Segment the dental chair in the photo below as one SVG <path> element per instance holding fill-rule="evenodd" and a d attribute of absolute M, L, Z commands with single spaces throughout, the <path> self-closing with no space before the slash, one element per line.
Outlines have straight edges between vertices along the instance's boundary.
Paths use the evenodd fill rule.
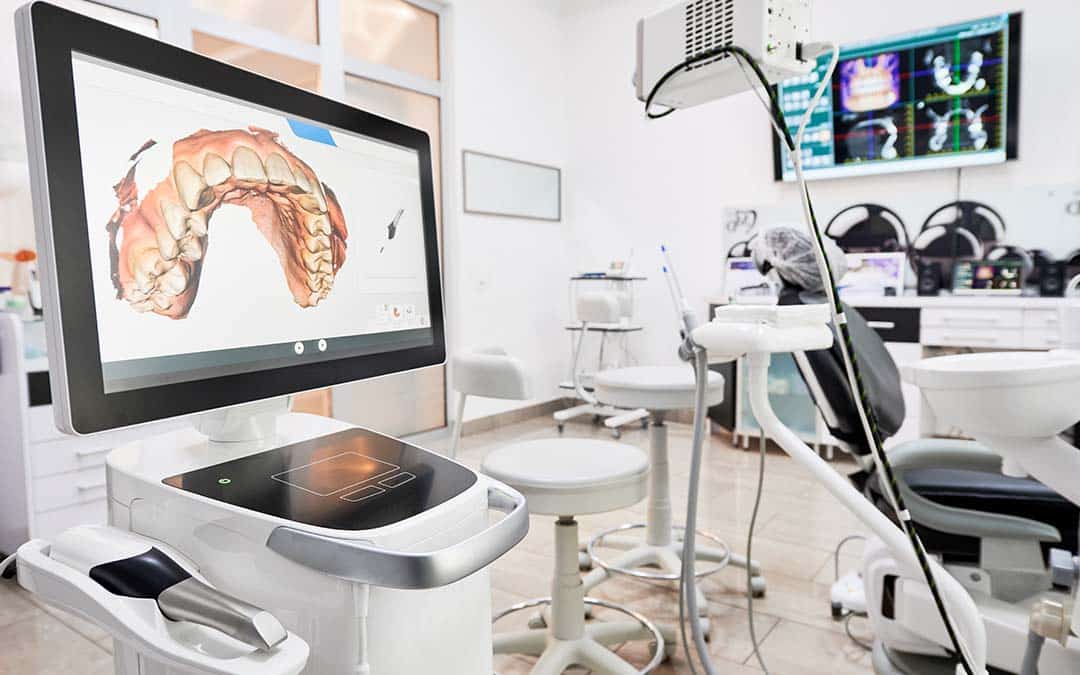
<path fill-rule="evenodd" d="M 1033 478 L 1004 476 L 1001 457 L 975 441 L 927 438 L 901 444 L 888 452 L 913 522 L 926 547 L 975 598 L 987 625 L 989 662 L 1001 673 L 1018 673 L 1025 645 L 1029 607 L 1052 588 L 1051 549 L 1062 549 L 1076 556 L 1080 508 Z M 934 610 L 927 595 L 905 594 L 905 580 L 887 549 L 872 539 L 865 548 L 863 573 L 867 609 L 875 637 L 872 663 L 880 675 L 931 675 L 954 672 L 952 661 L 944 658 L 943 642 L 923 630 Z M 836 341 L 830 349 L 795 354 L 795 361 L 830 431 L 861 468 L 849 478 L 887 515 L 895 520 L 894 511 L 883 493 L 871 451 L 867 445 Z M 899 370 L 876 331 L 853 308 L 845 307 L 849 327 L 883 437 L 888 438 L 898 429 L 905 415 Z M 822 294 L 806 291 L 799 273 L 792 273 L 792 263 L 811 250 L 808 236 L 795 230 L 765 238 L 754 256 L 763 272 L 774 268 L 782 284 L 779 296 L 780 305 L 818 304 L 826 301 Z M 1041 673 L 1080 673 L 1080 657 L 1073 651 L 1048 644 Z"/>

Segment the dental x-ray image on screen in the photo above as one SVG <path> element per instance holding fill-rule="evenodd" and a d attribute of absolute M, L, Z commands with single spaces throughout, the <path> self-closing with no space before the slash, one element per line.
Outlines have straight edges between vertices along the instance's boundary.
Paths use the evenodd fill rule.
<path fill-rule="evenodd" d="M 833 74 L 831 91 L 813 113 L 803 146 L 802 163 L 808 179 L 1002 162 L 1015 155 L 1018 81 L 1020 15 L 1001 15 L 893 38 L 842 47 L 839 62 Z M 830 56 L 820 56 L 818 66 L 810 75 L 781 83 L 778 88 L 779 101 L 793 135 L 819 80 L 825 76 Z M 787 152 L 774 145 L 777 179 L 794 180 L 794 167 Z"/>

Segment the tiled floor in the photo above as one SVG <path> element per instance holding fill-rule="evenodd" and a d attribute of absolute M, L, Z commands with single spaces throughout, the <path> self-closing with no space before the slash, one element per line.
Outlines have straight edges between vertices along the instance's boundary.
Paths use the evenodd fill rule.
<path fill-rule="evenodd" d="M 753 548 L 754 557 L 762 564 L 768 585 L 767 597 L 754 602 L 756 632 L 768 670 L 776 675 L 839 675 L 871 672 L 868 655 L 848 639 L 841 624 L 830 619 L 828 591 L 834 573 L 832 551 L 844 536 L 864 530 L 839 503 L 786 456 L 770 452 L 766 462 L 765 486 Z M 12 583 L 0 582 L 0 674 L 95 674 L 111 672 L 111 642 L 100 629 L 77 618 L 36 604 Z M 712 437 L 706 456 L 701 491 L 700 527 L 724 538 L 734 551 L 743 552 L 757 483 L 758 452 L 733 449 L 724 435 Z M 733 675 L 762 672 L 753 653 L 746 612 L 745 572 L 729 568 L 707 579 L 702 586 L 710 602 L 713 630 L 709 648 L 719 671 Z M 530 535 L 515 549 L 498 561 L 492 570 L 493 604 L 497 609 L 531 597 L 548 596 L 553 534 L 551 518 L 533 515 Z M 592 595 L 634 608 L 657 621 L 675 622 L 675 594 L 670 586 L 615 579 L 597 588 Z M 556 434 L 550 420 L 538 418 L 464 438 L 461 459 L 476 468 L 488 450 L 511 440 L 552 437 Z M 690 437 L 689 426 L 671 424 L 669 441 L 677 519 L 684 511 Z M 623 523 L 644 521 L 644 503 L 623 511 L 579 518 L 583 535 Z M 530 661 L 516 657 L 498 657 L 496 665 L 502 675 L 528 673 Z M 639 666 L 649 659 L 646 644 L 626 645 L 619 651 Z M 566 435 L 607 438 L 605 431 L 585 424 L 568 424 Z M 665 674 L 690 672 L 682 650 L 656 672 Z M 841 571 L 858 564 L 859 544 L 854 541 L 841 555 Z M 622 440 L 646 448 L 647 435 L 639 430 L 627 430 Z M 524 614 L 502 621 L 495 629 L 522 628 L 527 618 Z M 854 467 L 838 461 L 835 468 L 846 473 Z M 859 622 L 852 625 L 857 634 L 867 629 Z M 434 449 L 443 449 L 443 442 L 430 443 Z"/>

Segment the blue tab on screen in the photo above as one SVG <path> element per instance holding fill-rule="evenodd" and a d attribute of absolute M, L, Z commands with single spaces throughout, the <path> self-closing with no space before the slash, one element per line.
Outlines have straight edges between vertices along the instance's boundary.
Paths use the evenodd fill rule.
<path fill-rule="evenodd" d="M 298 137 L 336 147 L 336 144 L 328 129 L 301 121 L 289 119 L 287 120 L 294 134 Z"/>

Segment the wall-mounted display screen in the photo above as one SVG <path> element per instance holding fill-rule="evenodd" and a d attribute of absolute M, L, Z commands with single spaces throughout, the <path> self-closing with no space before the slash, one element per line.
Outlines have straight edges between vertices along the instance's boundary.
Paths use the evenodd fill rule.
<path fill-rule="evenodd" d="M 806 179 L 839 177 L 998 163 L 1016 157 L 1017 137 L 1021 14 L 999 15 L 869 42 L 842 46 L 830 88 L 813 112 L 802 144 L 802 163 Z M 817 68 L 806 76 L 785 81 L 777 86 L 778 101 L 793 137 L 832 57 L 828 54 L 819 58 Z M 794 181 L 795 171 L 789 154 L 774 137 L 774 171 L 776 180 Z"/>

